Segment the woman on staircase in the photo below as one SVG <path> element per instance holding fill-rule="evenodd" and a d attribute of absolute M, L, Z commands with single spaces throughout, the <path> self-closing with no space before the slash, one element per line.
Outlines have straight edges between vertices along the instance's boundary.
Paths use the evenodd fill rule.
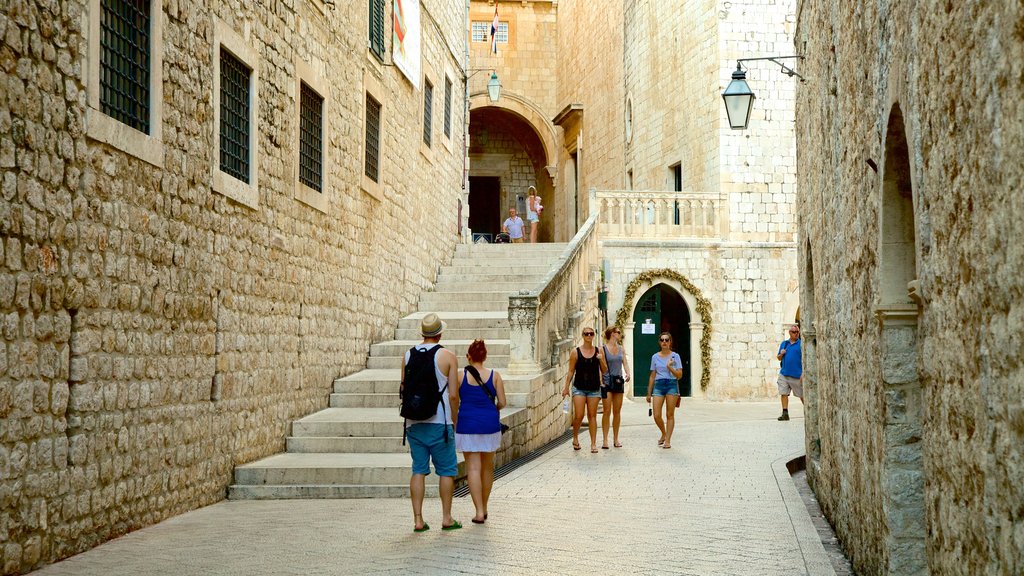
<path fill-rule="evenodd" d="M 459 394 L 461 400 L 455 434 L 457 450 L 463 452 L 467 467 L 467 479 L 476 512 L 471 522 L 482 525 L 488 517 L 487 506 L 494 479 L 494 456 L 501 443 L 500 411 L 507 403 L 502 379 L 499 373 L 484 366 L 487 355 L 487 348 L 482 338 L 472 341 L 467 353 L 468 364 L 458 375 L 460 383 Z"/>

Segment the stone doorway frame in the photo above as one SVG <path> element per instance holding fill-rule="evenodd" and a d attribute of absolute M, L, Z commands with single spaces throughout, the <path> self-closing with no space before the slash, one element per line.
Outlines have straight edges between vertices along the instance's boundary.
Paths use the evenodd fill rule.
<path fill-rule="evenodd" d="M 673 270 L 665 268 L 644 271 L 631 280 L 626 288 L 622 306 L 617 312 L 615 322 L 623 331 L 622 347 L 626 350 L 633 350 L 633 334 L 634 328 L 632 319 L 641 296 L 658 284 L 663 284 L 675 290 L 683 299 L 691 314 L 690 331 L 690 366 L 694 374 L 700 374 L 699 378 L 691 378 L 691 393 L 694 398 L 705 397 L 710 383 L 711 356 L 710 349 L 712 329 L 711 303 L 695 285 L 683 275 Z M 695 321 L 695 316 L 699 317 L 700 321 Z"/>

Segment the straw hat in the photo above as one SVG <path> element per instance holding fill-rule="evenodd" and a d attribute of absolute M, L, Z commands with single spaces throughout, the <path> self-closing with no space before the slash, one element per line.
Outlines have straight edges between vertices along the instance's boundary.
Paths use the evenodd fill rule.
<path fill-rule="evenodd" d="M 434 313 L 430 313 L 425 316 L 421 322 L 421 333 L 423 337 L 435 337 L 441 334 L 445 329 L 447 325 Z"/>

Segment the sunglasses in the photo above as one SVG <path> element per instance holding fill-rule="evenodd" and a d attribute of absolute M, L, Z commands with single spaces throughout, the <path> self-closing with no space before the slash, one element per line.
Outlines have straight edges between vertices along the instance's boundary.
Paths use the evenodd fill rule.
<path fill-rule="evenodd" d="M 659 338 L 659 342 L 670 342 L 670 339 L 664 338 Z"/>
<path fill-rule="evenodd" d="M 587 337 L 591 337 L 595 335 L 595 333 L 593 332 L 582 332 L 583 336 Z"/>

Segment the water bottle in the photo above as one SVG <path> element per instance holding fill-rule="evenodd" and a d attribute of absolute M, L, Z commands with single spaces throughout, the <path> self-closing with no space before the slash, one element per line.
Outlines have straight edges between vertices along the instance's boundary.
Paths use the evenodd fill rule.
<path fill-rule="evenodd" d="M 568 414 L 569 412 L 569 399 L 567 396 L 563 401 L 562 406 L 562 410 L 564 414 Z"/>

